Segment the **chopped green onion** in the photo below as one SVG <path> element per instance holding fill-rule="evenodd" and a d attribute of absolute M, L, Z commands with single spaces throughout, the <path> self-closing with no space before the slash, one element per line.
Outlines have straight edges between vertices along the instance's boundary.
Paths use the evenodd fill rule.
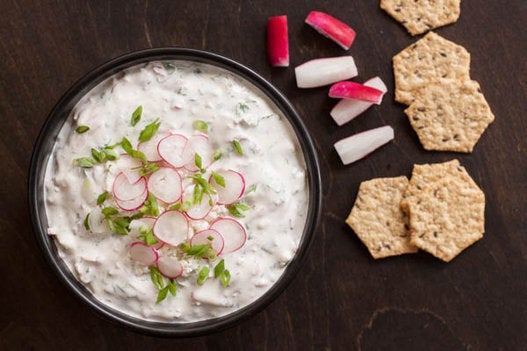
<path fill-rule="evenodd" d="M 139 142 L 145 142 L 151 139 L 153 136 L 158 130 L 160 126 L 160 122 L 157 121 L 160 119 L 156 119 L 155 121 L 147 125 L 141 132 L 139 136 Z"/>
<path fill-rule="evenodd" d="M 232 142 L 234 149 L 239 155 L 243 155 L 243 150 L 239 141 L 235 139 Z"/>
<path fill-rule="evenodd" d="M 105 158 L 105 154 L 104 151 L 100 151 L 94 148 L 91 148 L 91 154 L 94 160 L 98 162 L 99 163 L 103 162 Z"/>
<path fill-rule="evenodd" d="M 212 175 L 214 180 L 216 184 L 220 185 L 221 187 L 225 187 L 225 181 L 224 177 L 217 173 L 213 171 L 212 170 Z"/>
<path fill-rule="evenodd" d="M 202 160 L 201 156 L 197 153 L 195 153 L 194 158 L 195 164 L 198 169 L 203 172 L 205 171 L 202 167 Z"/>
<path fill-rule="evenodd" d="M 225 269 L 222 273 L 220 277 L 221 282 L 224 287 L 226 287 L 229 285 L 231 277 L 229 270 L 227 270 Z"/>
<path fill-rule="evenodd" d="M 86 157 L 82 157 L 74 160 L 74 163 L 78 166 L 82 167 L 83 168 L 91 168 L 95 165 L 95 161 L 93 159 Z"/>
<path fill-rule="evenodd" d="M 214 278 L 218 278 L 223 272 L 225 270 L 224 263 L 224 259 L 222 259 L 214 268 Z"/>
<path fill-rule="evenodd" d="M 159 291 L 157 296 L 156 303 L 158 303 L 164 300 L 167 296 L 169 288 L 168 285 L 160 290 Z"/>
<path fill-rule="evenodd" d="M 205 266 L 199 271 L 198 275 L 197 284 L 201 286 L 202 285 L 203 285 L 208 278 L 208 275 L 210 271 L 210 268 L 207 266 Z"/>
<path fill-rule="evenodd" d="M 206 133 L 208 130 L 208 124 L 202 120 L 195 120 L 193 123 L 193 128 L 196 130 Z"/>
<path fill-rule="evenodd" d="M 234 217 L 241 218 L 245 217 L 242 211 L 246 211 L 250 209 L 250 207 L 245 204 L 241 203 L 235 203 L 237 204 L 233 204 L 226 206 L 230 214 Z"/>
<path fill-rule="evenodd" d="M 256 191 L 257 187 L 257 185 L 258 184 L 254 183 L 252 184 L 245 190 L 244 194 L 246 195 L 252 192 Z"/>
<path fill-rule="evenodd" d="M 163 277 L 159 271 L 156 267 L 151 266 L 150 268 L 149 266 L 151 279 L 154 285 L 160 290 L 162 289 L 164 285 L 164 281 Z"/>
<path fill-rule="evenodd" d="M 215 161 L 219 160 L 222 156 L 222 152 L 221 149 L 217 149 L 213 154 L 213 160 Z"/>
<path fill-rule="evenodd" d="M 85 218 L 83 223 L 85 228 L 85 229 L 89 231 L 90 230 L 89 219 L 90 213 L 88 213 Z"/>
<path fill-rule="evenodd" d="M 177 286 L 176 282 L 172 279 L 169 279 L 169 281 L 167 285 L 168 289 L 172 296 L 176 296 L 177 292 Z"/>
<path fill-rule="evenodd" d="M 81 134 L 86 132 L 89 131 L 90 128 L 89 127 L 85 125 L 80 125 L 82 126 L 78 126 L 75 130 L 78 134 Z"/>
<path fill-rule="evenodd" d="M 104 216 L 107 217 L 114 215 L 119 213 L 119 212 L 116 208 L 112 207 L 106 207 L 101 210 L 101 211 Z"/>
<path fill-rule="evenodd" d="M 108 192 L 106 191 L 102 193 L 97 197 L 97 205 L 101 205 L 107 198 Z"/>
<path fill-rule="evenodd" d="M 131 119 L 131 125 L 134 126 L 140 121 L 142 115 L 143 109 L 143 108 L 140 104 L 132 114 Z"/>

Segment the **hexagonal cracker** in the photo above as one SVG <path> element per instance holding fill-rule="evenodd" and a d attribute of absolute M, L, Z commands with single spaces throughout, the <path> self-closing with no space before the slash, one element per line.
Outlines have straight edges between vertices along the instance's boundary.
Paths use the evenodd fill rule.
<path fill-rule="evenodd" d="M 439 258 L 447 262 L 451 260 L 469 246 L 483 237 L 484 225 L 485 195 L 470 176 L 462 165 L 455 159 L 448 162 L 433 164 L 414 165 L 411 179 L 401 202 L 402 210 L 408 213 L 411 239 L 411 243 Z"/>
<path fill-rule="evenodd" d="M 423 33 L 432 29 L 456 22 L 460 14 L 460 0 L 437 0 L 433 1 L 427 0 L 381 0 L 380 7 L 388 13 L 392 17 L 403 25 L 407 29 L 410 34 L 415 35 Z"/>
<path fill-rule="evenodd" d="M 493 122 L 494 117 L 488 104 L 480 90 L 479 84 L 474 81 L 468 81 L 445 79 L 438 79 L 416 92 L 414 102 L 404 111 L 417 134 L 421 143 L 426 150 L 431 150 L 465 152 L 472 152 L 475 145 L 489 124 Z"/>
<path fill-rule="evenodd" d="M 440 78 L 461 79 L 470 80 L 470 53 L 463 47 L 438 35 L 433 32 L 429 32 L 423 37 L 397 54 L 392 58 L 395 82 L 395 100 L 401 103 L 409 105 L 413 102 L 415 91 L 427 85 L 431 82 Z"/>
<path fill-rule="evenodd" d="M 393 178 L 379 178 L 362 182 L 354 205 L 346 221 L 346 222 L 355 232 L 358 237 L 367 247 L 370 253 L 375 259 L 408 253 L 416 252 L 417 248 L 411 244 L 405 217 L 399 205 L 408 182 L 406 177 L 402 176 Z"/>

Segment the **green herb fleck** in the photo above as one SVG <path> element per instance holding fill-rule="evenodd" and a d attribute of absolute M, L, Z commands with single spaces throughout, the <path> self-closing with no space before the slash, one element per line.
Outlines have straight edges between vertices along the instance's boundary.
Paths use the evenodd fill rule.
<path fill-rule="evenodd" d="M 195 153 L 194 158 L 195 164 L 198 169 L 203 173 L 205 172 L 205 169 L 203 169 L 202 164 L 202 160 L 201 156 L 197 153 Z"/>
<path fill-rule="evenodd" d="M 245 191 L 244 194 L 246 195 L 250 193 L 255 192 L 257 188 L 257 184 L 255 183 L 251 184 Z"/>
<path fill-rule="evenodd" d="M 201 120 L 195 120 L 193 123 L 193 128 L 198 131 L 205 133 L 208 131 L 208 125 L 205 121 Z"/>
<path fill-rule="evenodd" d="M 208 278 L 208 275 L 210 271 L 210 268 L 207 266 L 205 266 L 199 271 L 198 275 L 197 284 L 201 286 L 202 285 L 203 285 Z"/>
<path fill-rule="evenodd" d="M 149 215 L 155 217 L 159 216 L 159 207 L 155 196 L 151 193 L 150 192 L 146 201 L 145 201 L 143 205 L 139 210 L 143 215 Z"/>
<path fill-rule="evenodd" d="M 95 165 L 95 161 L 93 159 L 86 157 L 82 157 L 74 160 L 74 163 L 78 166 L 82 167 L 83 168 L 91 168 Z"/>
<path fill-rule="evenodd" d="M 141 132 L 139 136 L 139 142 L 145 142 L 151 139 L 158 130 L 160 126 L 159 118 L 155 120 L 155 121 L 147 125 Z"/>
<path fill-rule="evenodd" d="M 153 173 L 160 169 L 160 168 L 156 163 L 146 162 L 140 167 L 139 174 L 141 176 L 145 176 Z"/>
<path fill-rule="evenodd" d="M 214 278 L 218 278 L 223 272 L 225 270 L 224 263 L 224 259 L 222 259 L 214 268 Z"/>
<path fill-rule="evenodd" d="M 172 296 L 176 296 L 177 292 L 177 286 L 176 282 L 172 279 L 169 279 L 169 281 L 167 285 L 168 289 Z"/>
<path fill-rule="evenodd" d="M 85 125 L 80 125 L 82 126 L 78 126 L 75 130 L 78 134 L 82 134 L 88 131 L 89 131 L 90 128 L 89 127 Z"/>
<path fill-rule="evenodd" d="M 164 68 L 167 73 L 168 74 L 172 74 L 175 70 L 175 65 L 169 62 L 163 62 L 162 64 Z"/>
<path fill-rule="evenodd" d="M 142 115 L 143 109 L 142 105 L 141 105 L 136 108 L 136 110 L 132 113 L 131 120 L 131 125 L 134 126 L 140 121 Z"/>
<path fill-rule="evenodd" d="M 144 242 L 148 245 L 150 246 L 155 244 L 158 243 L 158 242 L 153 233 L 153 230 L 145 227 L 141 227 L 139 230 L 140 234 L 137 238 Z"/>
<path fill-rule="evenodd" d="M 219 160 L 222 156 L 222 152 L 221 149 L 217 149 L 213 154 L 213 160 L 215 161 Z"/>
<path fill-rule="evenodd" d="M 161 290 L 164 286 L 164 281 L 163 277 L 159 271 L 156 267 L 151 266 L 150 268 L 149 266 L 150 272 L 151 280 L 158 290 Z"/>
<path fill-rule="evenodd" d="M 238 103 L 236 106 L 236 113 L 239 114 L 247 112 L 249 110 L 249 106 L 247 104 L 243 103 Z"/>
<path fill-rule="evenodd" d="M 180 245 L 180 249 L 186 254 L 197 258 L 202 258 L 206 257 L 211 249 L 211 244 L 204 244 L 191 246 L 186 243 L 184 243 Z"/>
<path fill-rule="evenodd" d="M 89 231 L 90 230 L 89 219 L 90 214 L 88 213 L 85 218 L 83 223 L 85 228 L 85 229 Z"/>
<path fill-rule="evenodd" d="M 119 212 L 116 208 L 112 207 L 106 207 L 101 210 L 101 211 L 103 215 L 107 218 L 107 217 L 115 215 L 119 213 Z"/>
<path fill-rule="evenodd" d="M 245 217 L 245 216 L 242 212 L 250 209 L 250 207 L 242 203 L 237 203 L 233 204 L 226 206 L 230 214 L 234 217 L 241 218 Z"/>
<path fill-rule="evenodd" d="M 239 155 L 243 155 L 243 150 L 239 141 L 235 139 L 232 142 L 234 149 Z"/>
<path fill-rule="evenodd" d="M 231 277 L 229 270 L 225 269 L 220 276 L 220 280 L 223 286 L 226 287 L 229 285 Z"/>
<path fill-rule="evenodd" d="M 106 191 L 104 192 L 99 195 L 98 194 L 97 201 L 97 205 L 101 205 L 107 198 L 108 192 Z"/>
<path fill-rule="evenodd" d="M 104 151 L 100 151 L 94 148 L 91 148 L 91 154 L 94 160 L 99 163 L 103 162 L 106 157 L 105 158 L 105 153 Z"/>
<path fill-rule="evenodd" d="M 221 186 L 221 187 L 225 187 L 225 181 L 224 177 L 217 173 L 213 171 L 212 170 L 212 175 L 215 183 Z"/>

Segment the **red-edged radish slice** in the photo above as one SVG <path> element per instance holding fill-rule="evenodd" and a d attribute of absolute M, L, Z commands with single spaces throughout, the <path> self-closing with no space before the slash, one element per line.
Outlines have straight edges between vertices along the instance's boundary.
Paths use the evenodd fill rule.
<path fill-rule="evenodd" d="M 212 163 L 213 159 L 213 154 L 214 152 L 206 134 L 198 134 L 198 135 L 194 135 L 189 138 L 187 143 L 183 152 L 183 157 L 189 160 L 184 168 L 192 172 L 198 171 L 195 160 L 195 154 L 198 154 L 201 158 L 203 168 L 207 167 Z"/>
<path fill-rule="evenodd" d="M 176 257 L 172 256 L 161 256 L 157 261 L 157 267 L 160 273 L 167 278 L 171 279 L 175 279 L 181 276 L 183 272 L 183 266 Z"/>
<path fill-rule="evenodd" d="M 243 194 L 245 190 L 245 180 L 242 174 L 238 172 L 231 170 L 221 170 L 216 173 L 222 177 L 223 177 L 225 183 L 224 187 L 216 183 L 213 176 L 209 179 L 210 184 L 214 187 L 217 193 L 218 198 L 217 203 L 226 205 L 231 204 L 237 201 Z"/>
<path fill-rule="evenodd" d="M 187 164 L 193 155 L 184 154 L 184 150 L 188 140 L 186 137 L 180 134 L 172 134 L 160 140 L 157 147 L 158 152 L 162 159 L 172 166 L 176 168 L 180 168 Z"/>
<path fill-rule="evenodd" d="M 380 90 L 362 84 L 349 81 L 345 81 L 343 82 L 339 82 L 332 85 L 329 91 L 329 97 L 336 98 L 344 98 L 360 100 L 376 103 L 380 102 L 384 93 Z"/>
<path fill-rule="evenodd" d="M 322 86 L 341 81 L 352 78 L 358 75 L 358 71 L 356 65 L 352 56 L 343 56 L 341 57 L 335 57 L 315 59 L 306 62 L 300 65 L 295 68 L 295 75 L 298 88 L 310 88 Z"/>
<path fill-rule="evenodd" d="M 205 218 L 210 212 L 217 200 L 217 196 L 215 194 L 211 194 L 212 200 L 212 205 L 210 199 L 207 195 L 203 196 L 199 204 L 193 204 L 194 188 L 194 184 L 186 188 L 183 195 L 183 202 L 188 201 L 192 202 L 192 206 L 185 212 L 187 216 L 191 219 L 197 220 Z"/>
<path fill-rule="evenodd" d="M 317 11 L 313 11 L 306 17 L 305 22 L 319 32 L 319 33 L 332 40 L 342 47 L 343 49 L 348 50 L 351 46 L 355 38 L 356 34 L 354 30 L 346 24 L 324 12 Z"/>
<path fill-rule="evenodd" d="M 143 163 L 138 159 L 133 158 L 127 154 L 121 154 L 116 162 L 117 167 L 127 178 L 129 182 L 133 184 L 137 182 L 141 177 L 139 170 Z"/>
<path fill-rule="evenodd" d="M 214 229 L 221 234 L 224 240 L 224 245 L 222 253 L 223 255 L 231 253 L 241 248 L 245 244 L 247 235 L 243 225 L 234 219 L 225 217 L 220 217 L 211 224 L 210 229 Z"/>
<path fill-rule="evenodd" d="M 133 242 L 130 246 L 129 252 L 132 259 L 138 262 L 142 263 L 147 266 L 153 265 L 158 259 L 158 253 L 153 247 L 149 246 L 142 242 Z"/>
<path fill-rule="evenodd" d="M 267 53 L 269 64 L 274 67 L 289 67 L 289 53 L 288 28 L 287 15 L 271 17 L 268 19 L 267 30 Z"/>
<path fill-rule="evenodd" d="M 140 195 L 133 199 L 127 200 L 119 200 L 118 198 L 114 198 L 118 206 L 119 207 L 123 210 L 128 211 L 134 211 L 140 208 L 144 203 L 148 197 L 148 192 L 146 188 L 145 188 L 144 192 Z"/>
<path fill-rule="evenodd" d="M 224 248 L 224 238 L 219 232 L 214 229 L 209 228 L 198 232 L 191 238 L 190 243 L 191 246 L 207 244 L 211 244 L 211 248 L 215 251 L 217 255 L 221 254 Z"/>
<path fill-rule="evenodd" d="M 144 154 L 148 161 L 152 162 L 161 161 L 162 159 L 158 152 L 158 145 L 161 140 L 171 134 L 167 132 L 158 132 L 150 140 L 138 144 L 138 150 Z"/>
<path fill-rule="evenodd" d="M 187 240 L 189 228 L 188 220 L 183 213 L 173 210 L 162 213 L 157 219 L 153 228 L 153 232 L 157 239 L 171 246 L 176 246 Z"/>
<path fill-rule="evenodd" d="M 147 217 L 142 217 L 131 221 L 129 226 L 130 230 L 130 235 L 134 235 L 135 236 L 140 235 L 141 230 L 142 231 L 147 231 L 152 229 L 155 223 L 156 219 L 157 218 L 153 217 L 145 216 Z"/>
<path fill-rule="evenodd" d="M 390 126 L 384 126 L 350 136 L 335 143 L 334 146 L 344 165 L 346 165 L 356 161 L 364 157 L 385 144 L 394 139 L 394 129 Z"/>
<path fill-rule="evenodd" d="M 331 111 L 330 114 L 336 123 L 340 126 L 352 120 L 373 105 L 373 103 L 365 101 L 352 99 L 342 99 L 337 103 Z M 387 92 L 387 88 L 383 81 L 379 77 L 375 77 L 363 83 L 366 86 L 372 87 L 379 90 L 383 92 L 383 94 Z"/>
<path fill-rule="evenodd" d="M 175 169 L 164 167 L 151 174 L 148 180 L 148 190 L 158 199 L 166 203 L 172 203 L 177 201 L 180 199 L 182 191 L 182 180 L 180 174 Z"/>
<path fill-rule="evenodd" d="M 144 177 L 139 178 L 139 180 L 134 183 L 131 183 L 123 172 L 120 172 L 114 180 L 112 189 L 114 198 L 121 201 L 126 201 L 135 199 L 139 197 L 144 193 L 147 188 L 147 183 Z"/>

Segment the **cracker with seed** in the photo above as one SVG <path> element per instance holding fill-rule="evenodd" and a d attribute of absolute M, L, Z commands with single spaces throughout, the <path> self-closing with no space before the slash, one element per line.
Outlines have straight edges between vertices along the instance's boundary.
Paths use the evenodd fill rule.
<path fill-rule="evenodd" d="M 416 35 L 424 33 L 432 29 L 456 22 L 460 15 L 460 0 L 381 0 L 380 7 L 392 17 L 406 28 L 411 35 Z"/>
<path fill-rule="evenodd" d="M 439 258 L 447 262 L 451 260 L 469 246 L 483 237 L 484 229 L 484 220 L 485 198 L 484 194 L 457 159 L 448 162 L 435 164 L 414 165 L 411 178 L 400 205 L 408 214 L 411 239 L 411 243 Z"/>
<path fill-rule="evenodd" d="M 417 248 L 411 244 L 405 217 L 400 208 L 400 202 L 409 180 L 404 176 L 392 178 L 379 178 L 366 181 L 361 183 L 355 203 L 346 221 L 346 222 L 355 232 L 360 239 L 367 247 L 370 253 L 375 259 L 416 252 Z"/>
<path fill-rule="evenodd" d="M 409 105 L 415 100 L 415 92 L 432 82 L 440 78 L 463 80 L 470 80 L 470 54 L 465 48 L 442 37 L 433 32 L 429 32 L 422 38 L 395 55 L 392 60 L 393 64 L 395 83 L 395 100 L 401 103 Z"/>
<path fill-rule="evenodd" d="M 414 102 L 404 111 L 417 134 L 421 143 L 426 150 L 450 151 L 470 153 L 479 139 L 490 123 L 494 122 L 494 116 L 484 96 L 481 92 L 479 84 L 475 81 L 467 80 L 438 79 L 416 92 Z"/>

